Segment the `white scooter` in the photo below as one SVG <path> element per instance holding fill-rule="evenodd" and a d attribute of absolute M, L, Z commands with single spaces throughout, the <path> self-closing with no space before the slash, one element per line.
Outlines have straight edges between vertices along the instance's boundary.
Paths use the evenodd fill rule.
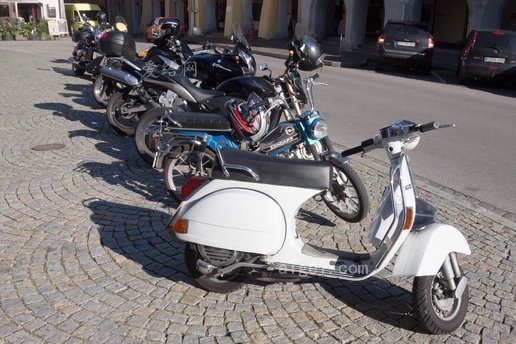
<path fill-rule="evenodd" d="M 413 284 L 414 309 L 422 324 L 430 333 L 444 333 L 453 331 L 461 325 L 467 311 L 468 297 L 467 280 L 458 264 L 456 253 L 471 254 L 465 237 L 454 227 L 434 222 L 435 208 L 418 197 L 406 152 L 415 148 L 419 141 L 421 133 L 440 127 L 438 121 L 420 125 L 407 121 L 398 121 L 380 130 L 379 134 L 352 149 L 342 152 L 344 156 L 384 147 L 391 162 L 390 179 L 370 230 L 369 239 L 377 248 L 376 252 L 359 254 L 315 247 L 302 241 L 296 232 L 296 214 L 305 201 L 327 189 L 331 180 L 331 166 L 324 162 L 279 158 L 226 148 L 218 151 L 219 164 L 214 168 L 212 178 L 191 177 L 183 187 L 186 199 L 178 208 L 167 229 L 172 238 L 186 243 L 185 259 L 188 270 L 201 287 L 213 292 L 228 292 L 239 287 L 250 273 L 278 273 L 328 277 L 358 282 L 373 276 L 386 267 L 398 252 L 391 276 L 415 276 Z"/>

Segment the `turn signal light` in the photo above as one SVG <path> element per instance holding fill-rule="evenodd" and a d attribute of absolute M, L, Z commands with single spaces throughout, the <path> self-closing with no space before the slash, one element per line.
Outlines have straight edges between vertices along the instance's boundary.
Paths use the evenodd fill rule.
<path fill-rule="evenodd" d="M 380 44 L 384 44 L 385 40 L 385 34 L 384 36 L 383 34 L 379 36 L 378 39 L 377 43 Z"/>
<path fill-rule="evenodd" d="M 188 229 L 188 220 L 182 219 L 178 219 L 178 220 L 172 223 L 172 228 L 174 231 L 175 232 L 181 234 L 186 234 Z"/>
<path fill-rule="evenodd" d="M 404 229 L 406 230 L 410 230 L 412 228 L 414 217 L 414 209 L 411 207 L 407 207 L 406 210 L 406 217 Z"/>
<path fill-rule="evenodd" d="M 429 38 L 428 43 L 428 48 L 430 49 L 434 48 L 435 45 L 435 41 L 431 38 Z"/>

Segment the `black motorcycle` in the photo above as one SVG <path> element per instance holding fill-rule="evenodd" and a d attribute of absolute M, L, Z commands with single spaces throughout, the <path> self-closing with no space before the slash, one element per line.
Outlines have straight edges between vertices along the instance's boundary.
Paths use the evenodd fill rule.
<path fill-rule="evenodd" d="M 97 72 L 99 64 L 103 57 L 100 54 L 97 47 L 97 42 L 103 33 L 107 30 L 111 28 L 107 22 L 105 21 L 100 22 L 100 26 L 93 26 L 89 23 L 89 19 L 83 14 L 82 16 L 83 22 L 82 28 L 73 32 L 72 39 L 75 44 L 72 54 L 73 55 L 67 59 L 72 63 L 72 70 L 77 75 L 81 75 L 87 72 L 94 75 Z"/>
<path fill-rule="evenodd" d="M 177 107 L 186 110 L 209 112 L 218 112 L 227 100 L 236 97 L 244 99 L 253 91 L 261 95 L 265 88 L 269 92 L 273 91 L 273 87 L 262 79 L 248 76 L 255 74 L 256 64 L 249 45 L 238 27 L 235 27 L 234 34 L 231 41 L 236 45 L 230 53 L 206 54 L 200 54 L 202 58 L 197 58 L 198 55 L 193 55 L 180 66 L 171 61 L 162 65 L 158 69 L 146 74 L 133 74 L 112 68 L 102 68 L 102 73 L 126 87 L 115 92 L 108 103 L 107 110 L 108 121 L 115 130 L 126 135 L 134 135 L 135 129 L 142 115 L 149 109 L 161 106 Z M 199 84 L 207 87 L 211 84 L 217 84 L 215 90 L 199 88 Z M 190 79 L 198 80 L 197 84 L 193 83 Z M 158 56 L 162 60 L 167 60 L 162 56 Z M 195 61 L 190 63 L 192 57 Z"/>

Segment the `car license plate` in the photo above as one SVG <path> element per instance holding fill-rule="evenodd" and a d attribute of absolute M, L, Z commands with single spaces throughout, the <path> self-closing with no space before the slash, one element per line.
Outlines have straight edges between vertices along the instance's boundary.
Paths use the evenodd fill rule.
<path fill-rule="evenodd" d="M 405 47 L 415 47 L 416 43 L 414 42 L 398 41 L 395 42 L 396 46 Z"/>
<path fill-rule="evenodd" d="M 491 57 L 484 57 L 484 62 L 496 63 L 500 63 L 501 64 L 505 63 L 505 58 Z"/>

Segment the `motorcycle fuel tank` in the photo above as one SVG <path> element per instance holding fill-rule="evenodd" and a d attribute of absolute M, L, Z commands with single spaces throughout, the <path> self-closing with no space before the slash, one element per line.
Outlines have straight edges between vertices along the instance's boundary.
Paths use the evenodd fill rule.
<path fill-rule="evenodd" d="M 293 121 L 289 121 L 280 123 L 263 138 L 260 142 L 259 151 L 266 154 L 275 151 L 279 151 L 287 147 L 289 147 L 301 141 L 301 136 L 295 122 Z"/>

